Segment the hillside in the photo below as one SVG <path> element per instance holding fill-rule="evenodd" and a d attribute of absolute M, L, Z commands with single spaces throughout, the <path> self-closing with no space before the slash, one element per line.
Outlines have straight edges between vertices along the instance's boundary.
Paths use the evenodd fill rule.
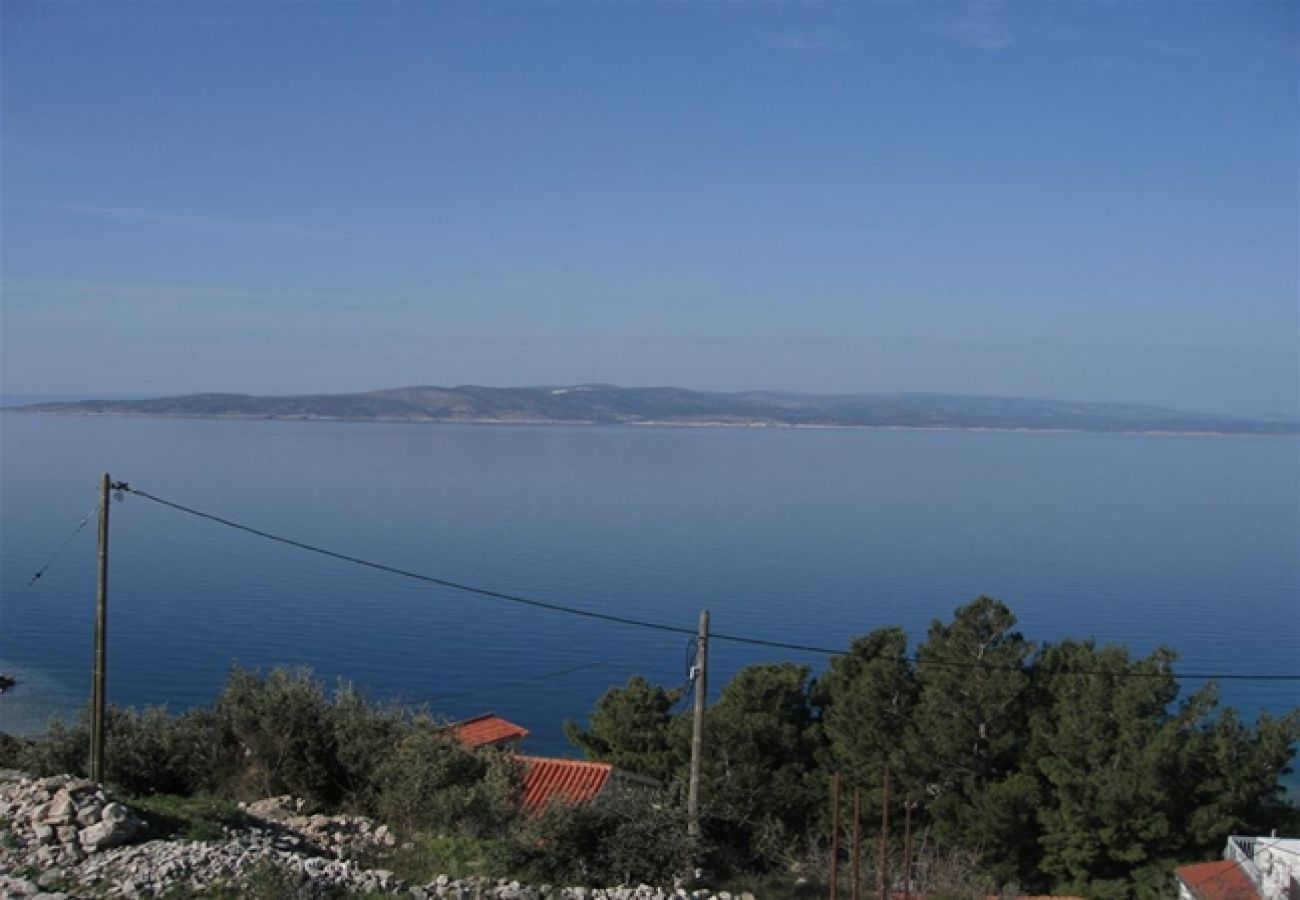
<path fill-rule="evenodd" d="M 563 387 L 414 386 L 359 393 L 262 396 L 211 393 L 133 400 L 44 403 L 10 407 L 9 411 L 35 414 L 415 422 L 477 422 L 988 429 L 1298 434 L 1300 422 L 1258 420 L 1137 405 L 920 393 L 824 395 L 771 392 L 719 393 L 670 387 L 626 388 L 609 385 L 579 385 Z"/>
<path fill-rule="evenodd" d="M 426 900 L 670 900 L 668 890 L 651 887 L 533 887 L 503 878 L 438 876 L 414 885 L 380 864 L 419 858 L 408 841 L 399 850 L 397 835 L 386 826 L 362 816 L 298 814 L 294 800 L 286 795 L 237 806 L 210 799 L 191 800 L 162 796 L 135 798 L 140 810 L 114 799 L 102 785 L 66 774 L 36 779 L 17 771 L 0 769 L 0 828 L 7 839 L 0 843 L 0 897 L 66 898 L 71 897 L 236 897 L 263 900 L 290 898 L 369 898 L 389 896 Z M 718 900 L 729 895 L 697 890 L 690 900 Z"/>

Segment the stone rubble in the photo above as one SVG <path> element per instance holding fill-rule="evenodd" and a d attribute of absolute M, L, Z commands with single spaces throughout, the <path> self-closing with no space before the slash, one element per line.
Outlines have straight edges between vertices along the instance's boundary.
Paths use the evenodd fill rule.
<path fill-rule="evenodd" d="M 122 804 L 110 801 L 100 786 L 90 781 L 63 775 L 37 780 L 22 778 L 0 783 L 0 821 L 4 821 L 13 841 L 30 849 L 34 863 L 44 868 L 77 864 L 91 854 L 124 844 L 139 831 L 143 822 Z"/>
<path fill-rule="evenodd" d="M 0 772 L 0 899 L 62 900 L 79 897 L 149 898 L 180 890 L 194 892 L 239 885 L 250 872 L 275 869 L 296 898 L 335 896 L 340 892 L 400 896 L 420 900 L 754 900 L 753 896 L 648 886 L 605 888 L 530 886 L 503 879 L 453 879 L 443 875 L 425 885 L 408 885 L 384 869 L 367 869 L 349 857 L 356 853 L 370 854 L 397 846 L 398 839 L 387 827 L 358 816 L 300 816 L 301 802 L 288 797 L 269 798 L 243 807 L 253 825 L 228 830 L 221 841 L 155 840 L 131 844 L 146 823 L 129 808 L 110 799 L 99 784 L 65 775 L 39 779 Z"/>
<path fill-rule="evenodd" d="M 303 802 L 286 795 L 239 805 L 249 816 L 298 835 L 302 839 L 329 851 L 339 858 L 360 852 L 380 852 L 397 846 L 396 837 L 386 825 L 377 825 L 366 817 L 342 815 L 328 816 L 320 815 L 304 816 L 298 814 Z"/>

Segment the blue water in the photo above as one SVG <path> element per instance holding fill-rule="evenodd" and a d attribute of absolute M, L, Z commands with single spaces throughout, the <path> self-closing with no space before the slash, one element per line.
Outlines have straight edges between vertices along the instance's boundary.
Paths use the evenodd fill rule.
<path fill-rule="evenodd" d="M 1295 438 L 762 429 L 418 425 L 34 417 L 0 416 L 0 670 L 17 672 L 25 684 L 0 699 L 0 730 L 39 732 L 48 718 L 83 702 L 89 688 L 94 604 L 95 523 L 87 526 L 33 588 L 26 583 L 95 505 L 97 478 L 104 471 L 154 494 L 316 544 L 449 579 L 689 628 L 708 607 L 716 630 L 834 648 L 877 626 L 901 625 L 919 640 L 929 623 L 982 592 L 1006 601 L 1033 641 L 1088 635 L 1144 653 L 1163 643 L 1178 649 L 1182 671 L 1300 672 L 1300 446 Z M 349 678 L 377 697 L 421 701 L 452 718 L 493 710 L 532 729 L 531 750 L 563 753 L 562 721 L 583 716 L 606 688 L 637 672 L 671 685 L 683 682 L 686 638 L 512 606 L 345 565 L 228 530 L 131 496 L 112 506 L 109 689 L 112 703 L 180 707 L 211 701 L 230 665 L 306 664 L 326 679 Z M 1222 697 L 1250 714 L 1300 705 L 1296 684 L 1227 682 Z M 824 656 L 716 643 L 711 657 L 716 687 L 749 662 L 789 658 L 821 669 Z"/>

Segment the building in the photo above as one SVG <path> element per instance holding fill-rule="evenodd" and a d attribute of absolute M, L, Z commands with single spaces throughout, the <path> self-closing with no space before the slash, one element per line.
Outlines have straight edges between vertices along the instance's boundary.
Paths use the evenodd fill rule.
<path fill-rule="evenodd" d="M 491 747 L 515 753 L 521 749 L 522 742 L 530 733 L 528 729 L 510 722 L 492 713 L 488 713 L 453 724 L 451 730 L 456 739 L 466 746 L 473 748 Z"/>
<path fill-rule="evenodd" d="M 525 815 L 539 813 L 552 803 L 575 806 L 588 804 L 616 786 L 662 787 L 658 781 L 618 769 L 611 764 L 581 760 L 525 755 L 521 753 L 522 741 L 530 732 L 525 728 L 489 712 L 451 725 L 452 734 L 465 746 L 473 748 L 489 747 L 505 751 L 521 764 L 520 805 Z"/>
<path fill-rule="evenodd" d="M 1179 887 L 1179 900 L 1260 900 L 1260 895 L 1244 869 L 1234 860 L 1227 859 L 1184 866 L 1175 869 Z"/>
<path fill-rule="evenodd" d="M 1300 900 L 1300 838 L 1234 836 L 1228 838 L 1222 860 L 1183 866 L 1175 870 L 1179 888 L 1179 900 Z"/>
<path fill-rule="evenodd" d="M 527 815 L 539 813 L 552 803 L 574 806 L 587 805 L 618 783 L 631 783 L 658 786 L 658 782 L 618 770 L 610 764 L 580 760 L 516 755 L 515 759 L 523 765 L 521 788 L 521 809 Z"/>

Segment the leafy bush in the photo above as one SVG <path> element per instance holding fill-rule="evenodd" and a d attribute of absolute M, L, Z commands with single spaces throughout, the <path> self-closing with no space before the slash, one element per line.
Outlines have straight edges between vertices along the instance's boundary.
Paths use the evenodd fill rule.
<path fill-rule="evenodd" d="M 218 728 L 212 713 L 206 710 L 195 710 L 179 716 L 171 716 L 164 707 L 151 707 L 141 711 L 109 706 L 105 722 L 105 780 L 131 793 L 140 794 L 160 793 L 191 794 L 212 788 L 215 774 L 221 766 L 221 744 Z M 68 773 L 86 776 L 90 741 L 90 713 L 87 707 L 74 724 L 52 723 L 45 739 L 26 748 L 17 761 L 19 767 L 40 775 Z"/>
<path fill-rule="evenodd" d="M 274 669 L 264 678 L 254 671 L 234 668 L 214 708 L 226 740 L 231 741 L 243 765 L 228 786 L 238 797 L 251 798 L 289 793 L 303 799 L 316 808 L 336 806 L 343 792 L 341 773 L 329 720 L 330 704 L 319 682 L 307 670 Z"/>
<path fill-rule="evenodd" d="M 391 760 L 405 742 L 421 730 L 406 712 L 375 703 L 344 681 L 331 698 L 309 670 L 274 669 L 267 675 L 235 667 L 213 709 L 227 757 L 236 761 L 226 780 L 225 789 L 234 796 L 249 799 L 288 793 L 305 800 L 310 807 L 325 809 L 350 808 L 373 813 L 382 807 L 385 783 L 398 779 Z M 422 729 L 432 730 L 432 723 L 426 717 Z"/>
<path fill-rule="evenodd" d="M 15 747 L 13 758 L 6 760 L 6 764 L 39 776 L 45 776 L 65 773 L 83 776 L 87 774 L 90 731 L 87 712 L 83 712 L 77 721 L 70 725 L 57 720 L 51 722 L 44 738 L 33 744 Z"/>
<path fill-rule="evenodd" d="M 190 794 L 210 790 L 214 785 L 216 772 L 223 766 L 222 753 L 223 749 L 215 717 L 209 710 L 198 709 L 173 717 L 163 707 L 152 707 L 140 712 L 110 708 L 106 722 L 106 745 L 105 776 L 111 782 L 132 793 Z"/>
<path fill-rule="evenodd" d="M 664 792 L 632 788 L 615 790 L 587 806 L 575 807 L 553 804 L 523 826 L 519 835 L 523 864 L 530 878 L 540 881 L 577 884 L 634 884 L 640 882 L 666 884 L 690 870 L 698 849 L 695 841 L 687 834 L 685 809 Z"/>
<path fill-rule="evenodd" d="M 337 691 L 327 717 L 336 763 L 336 774 L 342 805 L 359 809 L 373 809 L 377 799 L 376 773 L 413 727 L 410 718 L 402 711 L 377 705 L 349 684 L 343 683 Z"/>
<path fill-rule="evenodd" d="M 23 768 L 24 761 L 33 750 L 33 744 L 31 740 L 0 732 L 0 768 Z"/>
<path fill-rule="evenodd" d="M 515 813 L 514 797 L 518 782 L 516 767 L 508 757 L 493 751 L 473 751 L 465 748 L 444 730 L 425 721 L 414 728 L 379 766 L 374 775 L 375 799 L 372 811 L 383 820 L 399 827 L 476 835 L 500 832 L 508 826 Z"/>

